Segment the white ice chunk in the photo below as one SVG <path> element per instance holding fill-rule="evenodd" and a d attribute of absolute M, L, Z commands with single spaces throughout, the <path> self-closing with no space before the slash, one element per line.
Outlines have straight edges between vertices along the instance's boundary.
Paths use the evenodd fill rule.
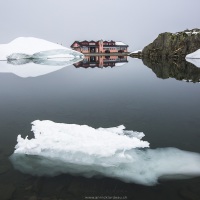
<path fill-rule="evenodd" d="M 22 139 L 20 135 L 18 137 L 18 143 L 16 147 L 15 153 L 21 153 L 25 154 L 38 155 L 49 156 L 48 151 L 50 147 L 52 152 L 54 152 L 59 155 L 59 152 L 78 152 L 90 155 L 94 155 L 99 156 L 106 157 L 114 155 L 118 151 L 129 150 L 133 148 L 140 148 L 149 147 L 149 143 L 144 141 L 140 140 L 142 137 L 141 133 L 135 133 L 136 137 L 129 136 L 130 133 L 126 135 L 125 127 L 123 125 L 113 128 L 100 128 L 96 129 L 86 125 L 66 124 L 55 123 L 51 121 L 40 121 L 39 120 L 32 122 L 32 130 L 34 133 L 35 138 L 30 140 L 26 139 Z M 38 148 L 32 148 L 33 145 Z"/>
<path fill-rule="evenodd" d="M 40 121 L 38 120 L 33 122 L 32 130 L 34 133 L 35 138 L 29 140 L 28 138 L 23 139 L 21 136 L 18 136 L 15 153 L 10 158 L 13 165 L 19 171 L 33 175 L 40 176 L 55 176 L 63 173 L 67 173 L 75 175 L 81 175 L 86 177 L 101 176 L 105 176 L 119 179 L 126 182 L 132 182 L 147 185 L 153 185 L 157 183 L 159 178 L 173 178 L 178 176 L 182 178 L 200 176 L 200 154 L 184 151 L 174 148 L 148 149 L 141 149 L 137 147 L 149 147 L 148 142 L 140 140 L 145 134 L 132 131 L 126 131 L 124 126 L 120 126 L 111 128 L 101 128 L 95 129 L 86 125 L 64 124 L 60 124 L 49 121 Z"/>

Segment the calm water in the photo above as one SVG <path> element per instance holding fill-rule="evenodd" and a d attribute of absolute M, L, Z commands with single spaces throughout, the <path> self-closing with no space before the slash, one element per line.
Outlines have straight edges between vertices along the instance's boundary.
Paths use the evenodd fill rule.
<path fill-rule="evenodd" d="M 114 199 L 114 195 L 122 199 L 196 199 L 200 199 L 200 178 L 196 178 L 184 180 L 178 180 L 160 181 L 160 184 L 151 187 L 134 184 L 125 183 L 118 180 L 107 178 L 93 178 L 89 179 L 77 176 L 65 175 L 60 175 L 56 177 L 36 177 L 24 174 L 14 169 L 8 158 L 13 153 L 16 142 L 17 135 L 21 134 L 23 138 L 27 135 L 32 136 L 31 129 L 31 122 L 37 119 L 44 120 L 51 120 L 55 122 L 64 123 L 86 124 L 95 128 L 102 127 L 111 127 L 123 124 L 129 130 L 144 132 L 145 136 L 144 140 L 150 142 L 151 149 L 163 147 L 174 147 L 184 150 L 200 153 L 199 138 L 200 140 L 200 100 L 200 84 L 180 81 L 173 78 L 165 79 L 158 78 L 151 69 L 144 65 L 141 60 L 133 59 L 130 58 L 128 63 L 122 66 L 102 68 L 77 68 L 74 66 L 69 66 L 52 73 L 42 76 L 31 78 L 22 78 L 12 74 L 0 73 L 0 173 L 0 199 L 86 199 L 86 197 L 108 197 Z"/>

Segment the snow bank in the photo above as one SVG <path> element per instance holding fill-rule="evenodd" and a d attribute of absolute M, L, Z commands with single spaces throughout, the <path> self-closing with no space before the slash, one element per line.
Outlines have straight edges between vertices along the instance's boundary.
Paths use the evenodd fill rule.
<path fill-rule="evenodd" d="M 150 149 L 140 149 L 140 147 L 149 147 L 148 142 L 142 141 L 143 133 L 130 131 L 126 131 L 124 126 L 120 126 L 112 128 L 101 128 L 95 129 L 86 125 L 64 124 L 60 124 L 49 121 L 37 121 L 33 122 L 32 130 L 34 133 L 35 138 L 31 139 L 25 138 L 24 140 L 19 134 L 17 141 L 16 149 L 14 153 L 10 158 L 13 165 L 16 169 L 24 173 L 39 176 L 55 176 L 64 173 L 69 173 L 75 175 L 81 175 L 86 177 L 101 176 L 105 176 L 119 179 L 126 182 L 133 182 L 146 185 L 152 185 L 156 184 L 159 178 L 181 176 L 185 176 L 192 177 L 200 175 L 200 154 L 183 151 L 175 148 L 165 148 L 152 150 Z"/>
<path fill-rule="evenodd" d="M 191 29 L 193 30 L 188 30 L 183 32 L 189 36 L 200 34 L 200 33 L 199 29 Z M 179 35 L 184 33 L 182 32 L 177 32 L 172 35 Z"/>
<path fill-rule="evenodd" d="M 135 50 L 137 51 L 130 52 L 130 54 L 134 53 L 138 53 L 143 51 L 141 50 Z"/>
<path fill-rule="evenodd" d="M 198 50 L 192 53 L 187 55 L 186 58 L 189 59 L 187 58 L 192 59 L 200 59 L 200 49 L 198 49 Z"/>
<path fill-rule="evenodd" d="M 187 61 L 191 63 L 200 68 L 200 49 L 192 53 L 187 55 L 186 58 Z"/>
<path fill-rule="evenodd" d="M 128 45 L 120 41 L 116 41 L 115 44 L 116 45 L 122 46 L 126 46 Z"/>
<path fill-rule="evenodd" d="M 194 59 L 186 58 L 186 61 L 191 63 L 195 65 L 196 67 L 200 68 L 200 59 Z"/>
<path fill-rule="evenodd" d="M 0 44 L 0 60 L 7 60 L 7 57 L 11 55 L 12 54 L 17 54 L 15 53 L 22 54 L 26 54 L 30 55 L 43 51 L 56 50 L 54 49 L 68 50 L 71 52 L 77 52 L 62 46 L 58 44 L 53 43 L 45 40 L 32 37 L 20 37 L 7 44 Z M 80 53 L 79 53 L 79 54 L 83 55 Z"/>

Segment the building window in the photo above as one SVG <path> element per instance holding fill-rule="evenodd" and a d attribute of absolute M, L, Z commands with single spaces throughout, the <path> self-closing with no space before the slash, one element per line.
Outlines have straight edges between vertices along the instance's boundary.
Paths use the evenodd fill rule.
<path fill-rule="evenodd" d="M 86 47 L 82 47 L 83 52 L 84 51 L 88 51 L 88 48 Z"/>

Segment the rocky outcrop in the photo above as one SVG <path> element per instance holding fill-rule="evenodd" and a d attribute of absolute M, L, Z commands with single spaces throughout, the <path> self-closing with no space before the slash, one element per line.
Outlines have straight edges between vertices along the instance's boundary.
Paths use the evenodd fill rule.
<path fill-rule="evenodd" d="M 178 62 L 171 59 L 172 60 L 161 60 L 158 62 L 148 58 L 143 58 L 143 62 L 147 67 L 151 68 L 158 78 L 166 79 L 169 78 L 174 78 L 177 80 L 183 80 L 188 82 L 192 82 L 197 83 L 195 82 L 200 82 L 200 68 L 199 68 L 192 64 L 183 60 Z"/>
<path fill-rule="evenodd" d="M 142 56 L 143 58 L 147 58 L 155 61 L 158 60 L 164 60 L 169 59 L 178 60 L 185 59 L 185 56 L 199 49 L 200 49 L 200 29 L 194 29 L 190 30 L 186 30 L 181 32 L 174 33 L 170 33 L 168 32 L 159 34 L 159 35 L 152 43 L 145 47 L 142 51 Z"/>

